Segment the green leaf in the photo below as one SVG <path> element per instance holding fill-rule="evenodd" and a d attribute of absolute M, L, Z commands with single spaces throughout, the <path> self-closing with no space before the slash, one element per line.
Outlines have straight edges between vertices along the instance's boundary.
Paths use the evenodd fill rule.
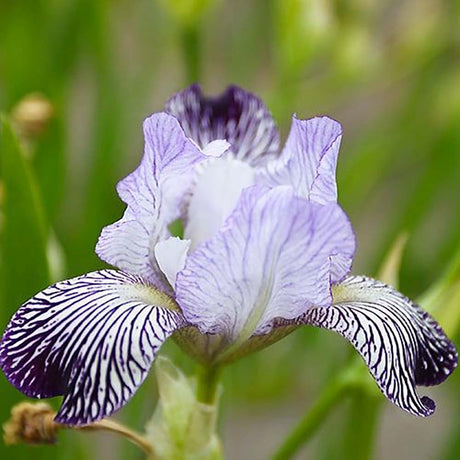
<path fill-rule="evenodd" d="M 385 283 L 397 288 L 399 287 L 399 275 L 403 254 L 408 238 L 408 232 L 401 232 L 393 243 L 379 269 L 377 277 L 379 279 Z"/>
<path fill-rule="evenodd" d="M 7 118 L 1 115 L 0 122 L 0 182 L 2 186 L 2 195 L 0 199 L 0 328 L 2 332 L 6 323 L 21 304 L 25 300 L 49 284 L 49 272 L 46 254 L 46 238 L 44 218 L 37 188 L 32 171 Z M 2 403 L 0 407 L 0 421 L 4 422 L 8 418 L 11 407 L 25 397 L 7 383 L 3 375 L 0 375 L 0 384 L 2 395 Z M 0 441 L 0 457 L 13 459 L 28 458 L 28 446 L 17 446 L 13 449 L 3 446 Z M 35 460 L 54 458 L 47 447 L 41 447 L 34 450 Z"/>
<path fill-rule="evenodd" d="M 448 335 L 453 339 L 459 334 L 460 320 L 460 245 L 455 252 L 450 262 L 438 280 L 423 294 L 419 300 L 421 306 L 435 317 Z"/>
<path fill-rule="evenodd" d="M 1 290 L 1 319 L 3 324 L 25 300 L 48 285 L 50 280 L 46 249 L 46 231 L 45 220 L 41 202 L 34 176 L 27 159 L 6 117 L 1 117 L 0 147 L 1 175 L 3 186 L 2 225 L 0 235 L 1 270 L 0 274 Z"/>

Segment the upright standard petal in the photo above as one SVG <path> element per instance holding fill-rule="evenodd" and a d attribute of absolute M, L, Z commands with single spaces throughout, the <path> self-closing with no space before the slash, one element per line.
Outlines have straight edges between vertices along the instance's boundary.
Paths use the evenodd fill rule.
<path fill-rule="evenodd" d="M 290 133 L 284 149 L 281 158 L 269 164 L 266 170 L 261 171 L 261 179 L 270 186 L 283 185 L 292 185 L 297 195 L 322 204 L 337 201 L 337 189 L 335 175 L 337 159 L 342 133 L 341 125 L 334 120 L 327 117 L 319 117 L 306 120 L 299 120 L 293 117 Z"/>
<path fill-rule="evenodd" d="M 63 395 L 64 399 L 55 420 L 61 423 L 75 425 L 87 424 L 111 414 L 125 404 L 144 380 L 161 345 L 182 323 L 183 319 L 179 312 L 172 309 L 176 305 L 170 298 L 148 285 L 139 277 L 112 270 L 104 270 L 57 283 L 41 292 L 24 304 L 13 317 L 6 330 L 0 346 L 0 365 L 10 382 L 29 397 L 43 398 Z"/>
<path fill-rule="evenodd" d="M 169 237 L 168 239 L 158 242 L 155 247 L 155 256 L 158 264 L 173 289 L 174 289 L 177 275 L 178 272 L 183 269 L 191 241 L 189 240 L 183 240 L 177 237 Z"/>
<path fill-rule="evenodd" d="M 201 150 L 203 154 L 209 157 L 220 158 L 230 147 L 230 143 L 225 140 L 221 139 L 217 139 L 210 142 L 204 146 Z"/>
<path fill-rule="evenodd" d="M 212 239 L 201 245 L 187 258 L 185 268 L 178 274 L 176 284 L 176 298 L 187 320 L 206 333 L 222 333 L 231 342 L 240 344 L 253 334 L 268 333 L 275 317 L 294 318 L 313 305 L 330 305 L 332 301 L 330 289 L 331 275 L 331 258 L 342 253 L 351 259 L 354 249 L 354 236 L 348 220 L 337 204 L 322 206 L 294 196 L 291 187 L 280 187 L 270 190 L 260 186 L 254 186 L 244 191 L 236 208 L 223 227 Z"/>
<path fill-rule="evenodd" d="M 168 225 L 183 214 L 183 203 L 194 176 L 194 165 L 208 158 L 199 149 L 184 133 L 177 120 L 171 115 L 160 113 L 147 118 L 144 123 L 145 151 L 140 166 L 131 174 L 119 183 L 117 189 L 121 198 L 128 206 L 121 220 L 103 229 L 95 250 L 100 258 L 110 264 L 131 273 L 141 275 L 157 286 L 164 286 L 164 279 L 158 267 L 154 252 L 155 243 L 169 236 Z"/>
<path fill-rule="evenodd" d="M 248 162 L 251 166 L 263 166 L 270 160 L 278 157 L 279 151 L 279 133 L 271 114 L 261 100 L 252 94 L 232 85 L 220 96 L 213 98 L 204 96 L 199 85 L 193 85 L 172 97 L 166 104 L 165 110 L 177 117 L 186 133 L 203 149 L 210 141 L 218 139 L 226 139 L 231 145 L 231 150 L 237 159 Z"/>
<path fill-rule="evenodd" d="M 450 375 L 457 365 L 457 354 L 455 348 L 436 321 L 423 310 L 391 287 L 372 279 L 364 277 L 350 277 L 333 289 L 334 303 L 330 308 L 312 308 L 299 320 L 304 323 L 335 331 L 349 340 L 365 361 L 383 394 L 396 405 L 414 415 L 423 416 L 431 415 L 435 409 L 435 402 L 426 396 L 419 397 L 416 392 L 416 385 L 428 386 L 440 384 Z"/>
<path fill-rule="evenodd" d="M 216 159 L 205 163 L 199 167 L 188 208 L 184 237 L 191 240 L 193 249 L 216 234 L 235 207 L 243 189 L 253 185 L 255 180 L 254 168 L 241 161 L 229 157 Z"/>

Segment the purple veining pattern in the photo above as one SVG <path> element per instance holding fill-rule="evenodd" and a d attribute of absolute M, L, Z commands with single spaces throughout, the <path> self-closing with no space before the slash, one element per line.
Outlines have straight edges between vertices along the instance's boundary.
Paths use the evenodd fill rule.
<path fill-rule="evenodd" d="M 206 159 L 194 143 L 188 139 L 175 118 L 162 112 L 151 116 L 144 121 L 145 150 L 140 166 L 118 184 L 117 188 L 120 198 L 128 205 L 123 218 L 117 222 L 104 228 L 97 243 L 96 252 L 101 259 L 118 268 L 144 277 L 157 286 L 165 288 L 165 281 L 157 265 L 154 255 L 154 247 L 157 242 L 169 236 L 168 225 L 180 217 L 183 211 L 183 203 L 194 176 L 193 166 Z"/>
<path fill-rule="evenodd" d="M 343 277 L 348 273 L 354 250 L 354 238 L 352 228 L 340 207 L 333 203 L 323 206 L 295 196 L 290 187 L 278 187 L 271 190 L 261 186 L 255 186 L 244 191 L 236 208 L 223 227 L 212 239 L 198 247 L 187 259 L 184 270 L 179 272 L 176 284 L 176 296 L 187 320 L 196 325 L 205 333 L 221 333 L 236 338 L 254 314 L 260 316 L 253 326 L 254 333 L 267 332 L 275 317 L 294 318 L 313 305 L 329 306 L 332 302 L 330 288 L 330 272 L 334 254 L 349 259 L 349 265 L 333 267 Z"/>
<path fill-rule="evenodd" d="M 208 97 L 204 96 L 199 85 L 193 85 L 171 97 L 164 108 L 167 112 L 177 117 L 186 133 L 202 148 L 210 141 L 218 139 L 225 139 L 231 144 L 230 148 L 236 158 L 257 167 L 262 166 L 279 156 L 279 131 L 268 109 L 258 97 L 236 86 L 231 86 L 223 93 L 216 97 Z"/>
<path fill-rule="evenodd" d="M 145 153 L 138 168 L 118 184 L 117 191 L 127 207 L 121 220 L 103 229 L 96 248 L 99 257 L 123 271 L 103 270 L 58 283 L 37 294 L 20 308 L 8 325 L 0 346 L 0 365 L 10 382 L 29 397 L 65 396 L 57 417 L 58 422 L 81 425 L 106 417 L 125 404 L 145 378 L 161 344 L 178 328 L 195 325 L 205 334 L 223 334 L 221 343 L 245 347 L 246 339 L 269 334 L 273 328 L 288 325 L 311 325 L 335 331 L 350 341 L 362 357 L 385 397 L 413 415 L 428 416 L 434 411 L 434 402 L 426 396 L 419 398 L 415 386 L 440 384 L 457 366 L 456 348 L 433 318 L 394 289 L 370 278 L 348 276 L 356 246 L 350 221 L 337 203 L 335 172 L 342 131 L 339 123 L 325 116 L 302 121 L 295 118 L 284 150 L 279 154 L 279 133 L 269 112 L 258 98 L 234 86 L 216 98 L 206 98 L 195 84 L 169 100 L 165 113 L 151 115 L 144 123 Z M 221 162 L 219 166 L 241 163 L 226 155 L 242 160 L 251 180 L 232 191 L 238 200 L 231 202 L 224 225 L 192 250 L 178 269 L 174 292 L 155 260 L 155 245 L 169 236 L 168 224 L 179 218 L 186 220 L 192 195 L 196 205 L 206 209 L 207 188 L 193 196 L 193 190 L 206 168 L 201 162 Z M 232 149 L 221 158 L 208 158 L 200 149 L 214 139 L 227 139 Z M 229 198 L 226 189 L 212 196 Z M 208 185 L 210 195 L 216 181 L 201 182 Z M 216 206 L 225 205 L 216 198 Z"/>
<path fill-rule="evenodd" d="M 298 319 L 299 323 L 312 325 L 335 331 L 350 341 L 362 357 L 383 394 L 396 405 L 414 415 L 423 416 L 430 416 L 435 411 L 435 402 L 426 396 L 419 397 L 416 391 L 416 385 L 429 386 L 441 384 L 453 371 L 457 365 L 457 353 L 455 347 L 438 324 L 429 314 L 391 287 L 367 277 L 357 276 L 347 278 L 340 286 L 341 290 L 346 292 L 346 298 L 328 308 L 314 307 Z"/>
<path fill-rule="evenodd" d="M 10 382 L 29 397 L 43 398 L 64 395 L 63 403 L 56 418 L 58 422 L 69 424 L 85 424 L 100 419 L 121 407 L 134 393 L 146 377 L 159 348 L 166 339 L 183 321 L 179 313 L 169 309 L 140 301 L 138 297 L 145 287 L 145 283 L 141 278 L 112 270 L 104 270 L 57 283 L 38 294 L 23 305 L 14 316 L 8 326 L 0 346 L 0 364 Z"/>
<path fill-rule="evenodd" d="M 271 186 L 284 185 L 292 186 L 296 194 L 321 204 L 337 201 L 337 189 L 335 176 L 337 159 L 342 135 L 341 125 L 333 119 L 326 117 L 318 117 L 306 120 L 300 120 L 293 116 L 290 133 L 280 159 L 269 164 L 266 170 L 260 172 L 261 180 Z"/>

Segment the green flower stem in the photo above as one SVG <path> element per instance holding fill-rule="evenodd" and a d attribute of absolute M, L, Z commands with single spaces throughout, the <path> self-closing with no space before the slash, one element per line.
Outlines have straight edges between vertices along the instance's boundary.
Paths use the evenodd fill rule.
<path fill-rule="evenodd" d="M 200 81 L 201 69 L 201 47 L 200 32 L 198 24 L 193 24 L 182 25 L 181 36 L 181 44 L 185 69 L 186 83 L 187 85 L 198 82 Z"/>
<path fill-rule="evenodd" d="M 318 429 L 331 411 L 349 394 L 365 394 L 372 398 L 377 399 L 375 395 L 379 394 L 378 390 L 370 380 L 365 366 L 360 358 L 356 357 L 343 371 L 326 386 L 307 414 L 302 418 L 298 424 L 288 436 L 273 457 L 273 460 L 284 460 L 290 458 L 300 450 L 304 444 L 308 442 Z"/>
<path fill-rule="evenodd" d="M 93 431 L 104 430 L 124 437 L 133 443 L 147 454 L 147 460 L 154 460 L 156 457 L 154 453 L 153 448 L 148 439 L 147 439 L 142 435 L 113 420 L 107 419 L 103 419 L 93 423 L 93 424 L 81 427 L 74 427 L 63 425 L 59 425 L 64 428 L 72 428 L 81 431 Z"/>
<path fill-rule="evenodd" d="M 300 449 L 313 435 L 330 412 L 342 399 L 344 395 L 349 389 L 348 381 L 341 376 L 333 380 L 328 384 L 311 408 L 285 440 L 273 457 L 273 460 L 285 460 L 294 456 Z"/>
<path fill-rule="evenodd" d="M 215 366 L 210 366 L 199 366 L 197 374 L 197 383 L 196 392 L 197 400 L 205 404 L 213 405 L 216 401 L 218 394 L 219 385 L 222 367 L 214 365 Z"/>
<path fill-rule="evenodd" d="M 352 395 L 351 404 L 344 437 L 344 460 L 367 460 L 373 458 L 373 452 L 381 405 L 382 398 L 378 397 L 374 392 L 368 392 L 364 389 L 358 388 Z"/>

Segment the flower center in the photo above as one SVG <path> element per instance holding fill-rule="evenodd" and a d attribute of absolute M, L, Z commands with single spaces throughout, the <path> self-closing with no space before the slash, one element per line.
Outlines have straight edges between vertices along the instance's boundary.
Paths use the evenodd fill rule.
<path fill-rule="evenodd" d="M 117 291 L 121 300 L 126 301 L 137 301 L 156 306 L 172 310 L 181 310 L 173 299 L 165 293 L 148 284 L 131 284 L 127 283 L 122 285 L 117 286 Z"/>

